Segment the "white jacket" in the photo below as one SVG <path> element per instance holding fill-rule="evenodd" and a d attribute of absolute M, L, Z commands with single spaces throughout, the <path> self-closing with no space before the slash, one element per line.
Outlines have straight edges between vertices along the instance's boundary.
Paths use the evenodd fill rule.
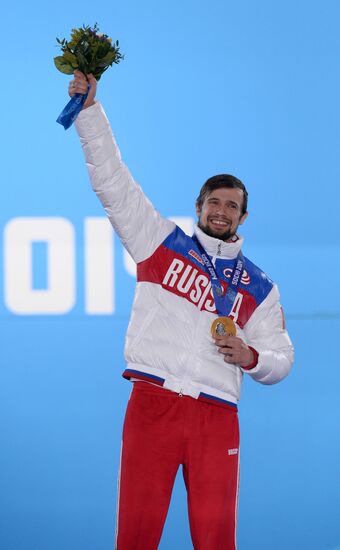
<path fill-rule="evenodd" d="M 243 371 L 257 381 L 266 384 L 275 384 L 287 375 L 293 362 L 293 347 L 284 325 L 277 287 L 267 276 L 246 258 L 245 268 L 231 314 L 237 325 L 237 335 L 259 353 L 256 367 L 246 371 L 238 366 L 226 363 L 214 344 L 210 334 L 210 326 L 217 316 L 209 278 L 201 264 L 200 256 L 191 237 L 187 236 L 172 222 L 162 217 L 153 207 L 122 162 L 119 150 L 112 135 L 109 123 L 100 104 L 96 103 L 79 114 L 76 125 L 83 148 L 92 185 L 120 239 L 137 264 L 137 285 L 131 317 L 126 338 L 125 354 L 127 365 L 124 376 L 128 378 L 147 380 L 179 393 L 206 400 L 235 405 L 239 398 Z M 209 236 L 196 227 L 196 235 L 213 261 L 222 285 L 226 288 L 235 259 L 243 243 L 242 238 L 231 244 Z"/>

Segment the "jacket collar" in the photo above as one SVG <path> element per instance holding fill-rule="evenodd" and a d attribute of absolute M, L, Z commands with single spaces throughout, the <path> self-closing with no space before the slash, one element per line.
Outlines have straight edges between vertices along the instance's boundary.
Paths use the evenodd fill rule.
<path fill-rule="evenodd" d="M 196 225 L 194 227 L 194 232 L 200 242 L 208 254 L 209 255 L 215 257 L 220 257 L 226 259 L 232 259 L 236 258 L 243 244 L 244 240 L 243 236 L 237 235 L 238 239 L 234 242 L 226 242 L 216 238 L 210 236 L 205 233 Z"/>

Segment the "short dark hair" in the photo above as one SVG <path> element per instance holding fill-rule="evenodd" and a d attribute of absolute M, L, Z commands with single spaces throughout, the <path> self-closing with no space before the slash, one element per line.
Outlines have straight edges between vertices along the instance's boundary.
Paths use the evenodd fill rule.
<path fill-rule="evenodd" d="M 210 193 L 216 189 L 223 188 L 223 187 L 230 188 L 235 188 L 243 190 L 244 201 L 243 199 L 242 211 L 241 215 L 245 214 L 247 210 L 248 198 L 248 193 L 246 188 L 244 184 L 239 179 L 234 176 L 227 174 L 222 174 L 213 176 L 206 181 L 202 187 L 196 201 L 196 205 L 201 209 L 205 199 Z"/>

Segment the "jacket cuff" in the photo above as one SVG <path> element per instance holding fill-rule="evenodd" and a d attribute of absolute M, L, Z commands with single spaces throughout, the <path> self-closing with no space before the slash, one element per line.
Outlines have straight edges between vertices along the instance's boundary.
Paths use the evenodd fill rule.
<path fill-rule="evenodd" d="M 75 121 L 75 127 L 78 133 L 80 138 L 88 141 L 97 137 L 109 129 L 110 130 L 108 121 L 104 111 L 101 105 L 97 100 L 95 103 L 89 107 L 81 111 Z"/>
<path fill-rule="evenodd" d="M 243 366 L 242 369 L 246 370 L 250 370 L 256 367 L 256 366 L 258 362 L 258 358 L 259 354 L 258 353 L 253 347 L 249 346 L 248 346 L 251 351 L 252 351 L 254 359 L 253 362 L 246 366 Z"/>

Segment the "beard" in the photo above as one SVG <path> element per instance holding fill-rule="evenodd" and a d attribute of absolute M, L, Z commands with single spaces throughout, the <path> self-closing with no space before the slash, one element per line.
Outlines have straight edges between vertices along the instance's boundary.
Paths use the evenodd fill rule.
<path fill-rule="evenodd" d="M 206 225 L 203 225 L 199 219 L 197 223 L 198 226 L 203 232 L 212 237 L 224 241 L 228 241 L 233 238 L 236 234 L 236 232 L 235 231 L 227 230 L 223 233 L 219 233 L 214 231 L 215 230 L 210 229 L 210 227 Z"/>

